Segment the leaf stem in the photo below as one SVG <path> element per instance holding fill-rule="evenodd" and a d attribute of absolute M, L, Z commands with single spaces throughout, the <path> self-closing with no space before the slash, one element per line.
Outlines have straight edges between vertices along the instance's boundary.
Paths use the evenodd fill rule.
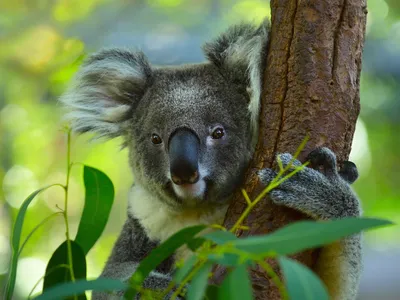
<path fill-rule="evenodd" d="M 282 299 L 284 300 L 288 299 L 288 295 L 284 285 L 277 274 L 273 269 L 265 260 L 261 259 L 262 260 L 258 260 L 257 262 L 262 269 L 264 270 L 274 283 L 278 289 L 280 293 Z"/>
<path fill-rule="evenodd" d="M 60 264 L 51 269 L 51 270 L 41 277 L 39 279 L 35 284 L 28 295 L 27 299 L 29 300 L 30 299 L 32 294 L 36 288 L 43 279 L 48 276 L 56 270 L 62 268 L 70 269 L 70 266 L 65 264 Z"/>
<path fill-rule="evenodd" d="M 167 287 L 162 294 L 162 299 L 164 299 L 167 294 L 168 296 L 168 293 L 172 290 L 175 285 L 174 281 L 171 281 Z"/>
<path fill-rule="evenodd" d="M 182 290 L 185 286 L 194 276 L 207 261 L 206 259 L 202 259 L 198 261 L 196 265 L 192 270 L 180 284 L 176 290 L 171 297 L 171 299 L 176 299 L 181 292 Z"/>
<path fill-rule="evenodd" d="M 213 229 L 218 229 L 222 231 L 227 231 L 227 229 L 223 226 L 219 224 L 211 224 L 209 227 Z"/>
<path fill-rule="evenodd" d="M 57 183 L 56 184 L 52 184 L 38 190 L 34 192 L 25 199 L 22 205 L 19 210 L 15 221 L 11 239 L 12 247 L 12 251 L 10 267 L 8 278 L 5 290 L 5 299 L 11 299 L 14 291 L 17 272 L 18 259 L 19 255 L 19 248 L 21 236 L 21 233 L 26 212 L 30 203 L 35 197 L 35 196 L 51 187 L 56 186 L 65 187 L 61 184 Z"/>
<path fill-rule="evenodd" d="M 267 187 L 258 195 L 254 201 L 251 201 L 245 189 L 241 190 L 248 205 L 245 210 L 230 230 L 233 234 L 241 225 L 244 220 L 249 214 L 254 207 L 273 189 L 280 185 L 284 181 L 293 176 L 298 172 L 304 169 L 308 163 L 306 163 L 300 166 L 296 166 L 294 170 L 283 178 L 280 178 L 282 173 L 288 170 L 287 169 L 291 167 L 291 163 L 284 169 L 278 173 L 277 177 L 275 177 Z"/>
<path fill-rule="evenodd" d="M 19 251 L 17 255 L 18 256 L 20 256 L 26 244 L 32 235 L 44 224 L 50 220 L 54 217 L 60 215 L 60 214 L 63 215 L 63 212 L 56 212 L 48 216 L 44 219 L 37 225 L 33 228 L 33 230 L 29 233 L 24 241 L 20 247 Z"/>
<path fill-rule="evenodd" d="M 245 199 L 247 204 L 249 205 L 253 204 L 252 203 L 245 189 L 241 189 L 242 195 L 243 195 Z"/>
<path fill-rule="evenodd" d="M 67 133 L 67 171 L 65 188 L 64 189 L 65 193 L 65 197 L 64 212 L 63 212 L 66 230 L 65 234 L 66 234 L 67 245 L 68 261 L 70 268 L 69 267 L 71 279 L 72 283 L 73 282 L 75 281 L 75 277 L 73 267 L 73 263 L 72 250 L 70 236 L 69 228 L 68 215 L 68 203 L 69 187 L 70 173 L 72 165 L 70 160 L 71 160 L 70 156 L 71 152 L 71 130 L 69 129 Z M 77 296 L 75 296 L 75 299 L 77 299 Z"/>

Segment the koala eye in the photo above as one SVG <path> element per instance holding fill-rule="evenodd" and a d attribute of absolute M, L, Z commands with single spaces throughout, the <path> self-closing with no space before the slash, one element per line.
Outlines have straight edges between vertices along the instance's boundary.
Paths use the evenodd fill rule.
<path fill-rule="evenodd" d="M 160 136 L 156 134 L 153 133 L 151 137 L 151 140 L 153 144 L 158 144 L 162 143 L 162 140 Z"/>
<path fill-rule="evenodd" d="M 224 129 L 220 127 L 218 127 L 214 129 L 211 135 L 212 138 L 215 139 L 220 139 L 224 136 L 225 132 L 224 134 Z"/>

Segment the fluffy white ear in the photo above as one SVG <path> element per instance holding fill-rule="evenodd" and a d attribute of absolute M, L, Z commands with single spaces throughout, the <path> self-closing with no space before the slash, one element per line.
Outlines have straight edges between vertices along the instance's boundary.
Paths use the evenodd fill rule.
<path fill-rule="evenodd" d="M 127 50 L 117 49 L 103 50 L 91 56 L 86 60 L 77 74 L 71 86 L 65 94 L 61 97 L 60 101 L 68 108 L 69 112 L 65 118 L 70 121 L 73 131 L 81 133 L 91 131 L 95 132 L 98 137 L 106 137 L 111 138 L 119 136 L 125 133 L 134 108 L 145 92 L 149 84 L 152 72 L 149 64 L 146 58 L 142 52 L 132 52 Z"/>
<path fill-rule="evenodd" d="M 255 137 L 257 136 L 259 112 L 260 110 L 260 100 L 262 88 L 263 76 L 267 55 L 267 49 L 268 37 L 270 25 L 267 18 L 259 27 L 251 24 L 243 24 L 232 26 L 213 41 L 204 44 L 203 48 L 206 58 L 217 66 L 222 69 L 223 73 L 231 80 L 245 85 L 250 93 L 249 111 L 251 115 L 251 123 Z"/>

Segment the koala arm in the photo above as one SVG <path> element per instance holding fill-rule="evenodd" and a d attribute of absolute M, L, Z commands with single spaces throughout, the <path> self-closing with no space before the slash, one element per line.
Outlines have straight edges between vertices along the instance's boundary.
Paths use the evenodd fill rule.
<path fill-rule="evenodd" d="M 357 197 L 348 184 L 354 182 L 358 174 L 354 164 L 347 162 L 341 172 L 337 171 L 335 154 L 327 148 L 319 148 L 310 153 L 307 159 L 313 167 L 322 167 L 322 172 L 307 167 L 290 178 L 269 193 L 270 199 L 276 204 L 286 206 L 299 211 L 317 220 L 324 220 L 339 219 L 345 217 L 357 217 L 361 215 L 361 207 Z M 346 238 L 322 248 L 315 270 L 326 285 L 332 298 L 336 300 L 355 299 L 362 269 L 361 233 Z M 269 168 L 259 171 L 260 181 L 266 185 L 278 174 Z M 288 165 L 293 156 L 286 153 L 279 156 L 284 167 Z M 299 161 L 295 160 L 292 165 L 302 165 Z"/>
<path fill-rule="evenodd" d="M 157 246 L 157 243 L 150 241 L 144 230 L 136 219 L 130 216 L 124 225 L 121 233 L 113 248 L 112 252 L 100 277 L 116 279 L 127 282 L 138 266 L 140 261 L 154 248 Z M 156 270 L 151 272 L 149 276 L 145 280 L 143 284 L 143 288 L 154 290 L 164 290 L 169 284 L 171 280 L 170 270 L 171 270 L 173 259 L 172 257 L 162 263 Z M 113 293 L 99 292 L 93 292 L 92 299 L 97 300 L 114 299 L 120 299 L 124 292 L 122 291 Z M 136 299 L 141 299 L 138 295 Z"/>

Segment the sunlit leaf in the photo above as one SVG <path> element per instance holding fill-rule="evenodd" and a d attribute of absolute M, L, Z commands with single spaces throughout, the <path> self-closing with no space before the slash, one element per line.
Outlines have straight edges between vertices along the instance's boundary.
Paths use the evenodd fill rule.
<path fill-rule="evenodd" d="M 250 263 L 249 259 L 244 261 L 240 256 L 241 255 L 230 253 L 212 253 L 207 256 L 209 260 L 215 263 L 225 266 L 235 266 L 246 263 L 246 264 Z"/>
<path fill-rule="evenodd" d="M 72 51 L 68 49 L 68 53 L 69 55 L 68 59 L 64 59 L 63 64 L 60 68 L 58 68 L 53 72 L 49 78 L 51 82 L 51 90 L 56 94 L 60 94 L 64 91 L 65 87 L 65 83 L 70 81 L 77 71 L 87 55 L 84 51 L 84 46 L 82 42 L 75 40 L 70 40 L 65 42 L 68 46 L 68 48 L 74 48 Z"/>
<path fill-rule="evenodd" d="M 189 273 L 191 271 L 198 260 L 196 256 L 193 255 L 187 259 L 184 263 L 182 267 L 177 269 L 174 275 L 174 281 L 178 283 L 180 283 Z"/>
<path fill-rule="evenodd" d="M 219 290 L 218 295 L 219 295 L 218 299 L 223 300 L 249 300 L 253 299 L 252 292 L 252 288 L 247 269 L 245 265 L 239 265 L 232 271 L 231 271 L 223 282 Z"/>
<path fill-rule="evenodd" d="M 55 251 L 50 259 L 46 268 L 45 276 L 43 284 L 43 291 L 47 290 L 50 288 L 59 284 L 72 281 L 70 271 L 70 269 L 66 268 L 60 268 L 59 266 L 65 265 L 69 265 L 68 252 L 68 241 L 64 241 Z M 74 277 L 76 279 L 86 279 L 86 263 L 85 254 L 80 246 L 77 242 L 71 241 L 70 240 L 72 262 Z M 78 299 L 86 299 L 86 295 L 82 294 L 78 296 Z"/>
<path fill-rule="evenodd" d="M 205 235 L 203 237 L 212 241 L 216 243 L 217 244 L 223 244 L 230 241 L 237 240 L 237 237 L 232 233 L 228 231 L 217 230 L 217 231 L 212 232 Z"/>
<path fill-rule="evenodd" d="M 55 185 L 52 185 L 45 187 L 34 192 L 27 197 L 19 209 L 13 229 L 12 238 L 12 256 L 9 274 L 9 278 L 7 283 L 6 292 L 6 299 L 11 299 L 14 291 L 16 276 L 17 272 L 18 256 L 22 230 L 25 216 L 27 209 L 30 204 L 39 193 Z"/>
<path fill-rule="evenodd" d="M 206 290 L 207 285 L 210 272 L 211 272 L 212 267 L 212 263 L 208 262 L 207 262 L 200 268 L 193 278 L 189 286 L 187 296 L 186 298 L 189 300 L 199 300 L 203 299 L 203 296 Z"/>
<path fill-rule="evenodd" d="M 64 299 L 67 297 L 83 293 L 90 290 L 95 291 L 109 291 L 107 292 L 125 290 L 128 286 L 127 284 L 117 280 L 104 278 L 97 278 L 99 279 L 89 281 L 85 280 L 78 280 L 74 282 L 65 283 L 60 285 L 55 286 L 45 291 L 46 292 L 33 299 L 38 300 L 51 300 Z"/>
<path fill-rule="evenodd" d="M 239 1 L 233 6 L 231 10 L 228 14 L 228 19 L 234 21 L 235 19 L 246 20 L 250 22 L 258 23 L 262 21 L 266 16 L 270 17 L 271 13 L 268 2 L 260 0 L 245 0 L 243 1 Z"/>
<path fill-rule="evenodd" d="M 84 251 L 87 254 L 101 235 L 107 223 L 113 203 L 114 197 L 114 188 L 112 183 L 106 174 L 92 167 L 84 166 L 85 203 L 83 211 L 75 241 L 77 241 Z"/>
<path fill-rule="evenodd" d="M 36 231 L 37 231 L 45 224 L 52 219 L 57 216 L 62 216 L 63 214 L 63 212 L 57 212 L 50 215 L 45 218 L 38 224 L 33 228 L 27 236 L 24 241 L 20 246 L 18 255 L 21 255 L 22 252 L 28 241 L 29 241 Z"/>
<path fill-rule="evenodd" d="M 365 230 L 394 224 L 386 220 L 367 218 L 344 218 L 344 219 L 329 221 L 321 221 L 317 222 L 309 221 L 296 222 L 276 231 L 272 234 L 261 236 L 254 236 L 241 239 L 231 242 L 236 247 L 244 251 L 252 253 L 261 254 L 271 252 L 284 255 L 291 254 L 307 249 L 317 247 L 334 242 L 339 239 L 359 232 Z"/>
<path fill-rule="evenodd" d="M 56 2 L 56 3 L 53 7 L 53 18 L 59 22 L 69 22 L 78 20 L 82 19 L 86 16 L 98 5 L 103 1 L 99 0 L 87 0 L 83 1 L 75 0 L 61 0 Z"/>
<path fill-rule="evenodd" d="M 148 3 L 153 6 L 160 6 L 166 8 L 174 7 L 179 6 L 182 2 L 182 0 L 148 0 Z"/>
<path fill-rule="evenodd" d="M 142 260 L 135 272 L 130 278 L 130 282 L 132 286 L 136 286 L 140 285 L 149 274 L 153 270 L 163 261 L 173 254 L 177 249 L 192 239 L 192 238 L 207 227 L 204 225 L 198 225 L 196 226 L 188 227 L 181 230 L 176 233 L 169 238 L 163 243 L 156 248 L 154 248 L 146 258 Z M 135 293 L 134 289 L 130 289 L 125 295 L 125 299 L 132 299 Z"/>
<path fill-rule="evenodd" d="M 48 68 L 54 58 L 57 54 L 59 45 L 62 43 L 62 38 L 58 31 L 55 28 L 44 23 L 39 23 L 38 25 L 29 27 L 30 28 L 19 35 L 15 42 L 7 45 L 9 47 L 9 55 L 15 59 L 18 59 L 19 63 L 26 68 L 27 71 L 34 72 L 42 72 Z"/>
<path fill-rule="evenodd" d="M 324 285 L 320 279 L 310 270 L 306 267 L 299 263 L 291 259 L 284 257 L 279 257 L 278 261 L 282 269 L 287 291 L 289 295 L 289 299 L 316 300 L 328 300 L 329 298 L 328 293 Z"/>

